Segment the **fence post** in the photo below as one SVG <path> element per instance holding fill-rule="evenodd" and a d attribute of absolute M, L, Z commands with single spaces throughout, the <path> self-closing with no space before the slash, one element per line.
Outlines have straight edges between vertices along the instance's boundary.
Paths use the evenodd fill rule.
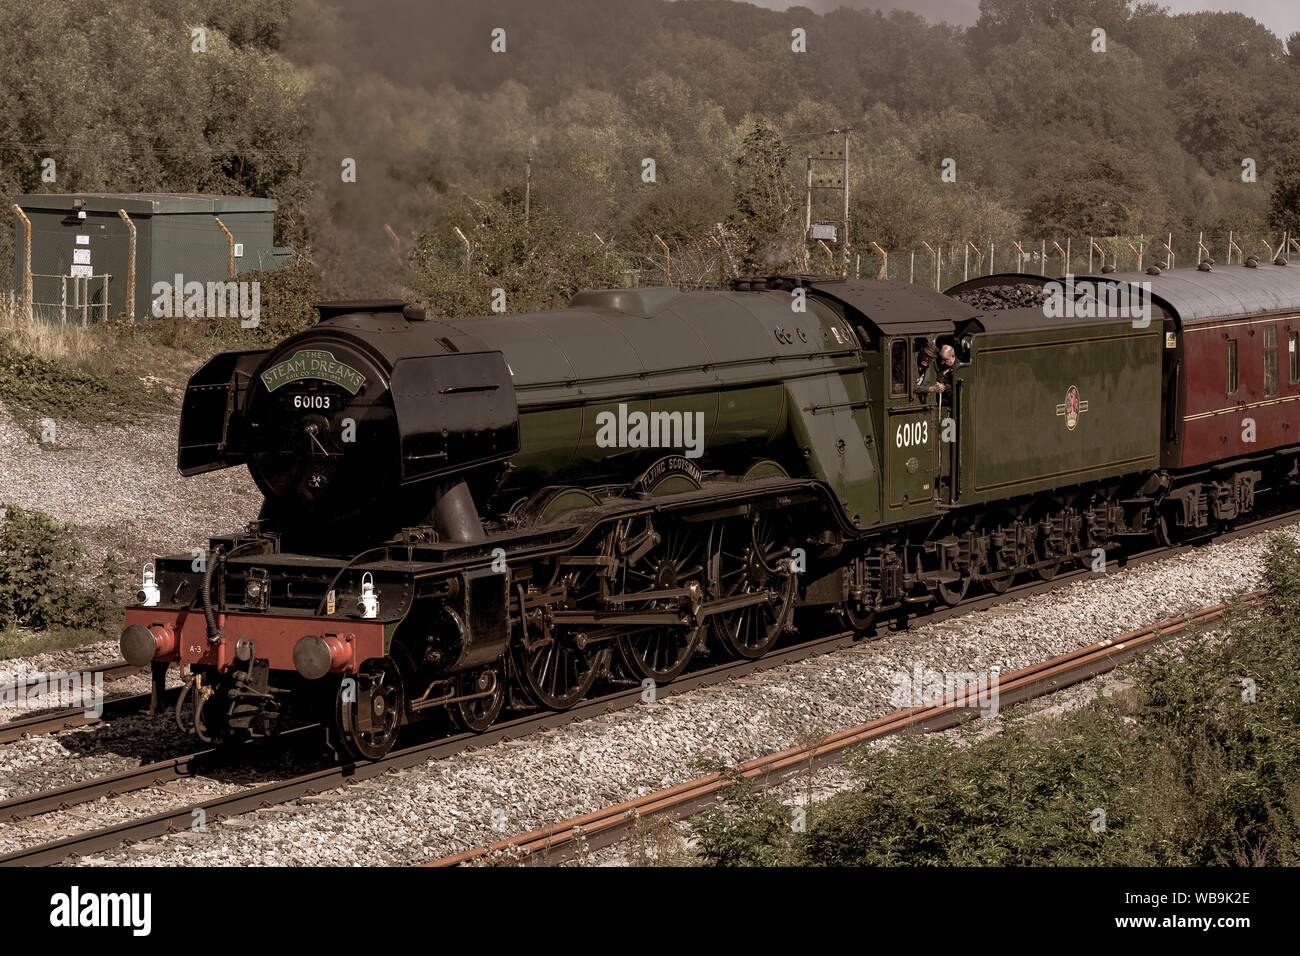
<path fill-rule="evenodd" d="M 453 226 L 453 230 L 465 247 L 464 265 L 468 267 L 470 263 L 471 251 L 471 243 L 457 225 Z"/>
<path fill-rule="evenodd" d="M 1053 240 L 1053 245 L 1058 254 L 1061 255 L 1063 262 L 1063 275 L 1069 274 L 1069 268 L 1068 255 L 1065 249 L 1063 249 L 1057 241 Z"/>
<path fill-rule="evenodd" d="M 136 268 L 136 248 L 137 236 L 136 227 L 124 209 L 118 209 L 118 215 L 126 224 L 129 231 L 128 266 L 127 279 L 127 292 L 124 311 L 127 317 L 134 323 Z M 105 315 L 107 316 L 108 301 L 107 278 L 105 278 Z"/>
<path fill-rule="evenodd" d="M 213 216 L 214 220 L 226 236 L 228 244 L 228 279 L 235 279 L 234 236 L 219 217 Z"/>
<path fill-rule="evenodd" d="M 31 268 L 31 248 L 32 236 L 30 220 L 18 204 L 13 204 L 12 209 L 24 225 L 24 253 L 23 266 L 25 317 L 30 322 L 33 317 L 33 282 Z"/>
<path fill-rule="evenodd" d="M 1142 252 L 1130 242 L 1126 242 L 1126 243 L 1130 249 L 1135 255 L 1137 263 L 1137 271 L 1141 271 L 1142 265 Z"/>
<path fill-rule="evenodd" d="M 670 250 L 666 243 L 655 233 L 653 238 L 665 252 L 665 268 L 667 285 L 671 287 L 671 269 Z"/>
<path fill-rule="evenodd" d="M 873 251 L 882 258 L 882 266 L 876 278 L 879 280 L 887 279 L 888 257 L 888 252 L 878 245 L 875 241 L 871 241 L 870 245 Z"/>

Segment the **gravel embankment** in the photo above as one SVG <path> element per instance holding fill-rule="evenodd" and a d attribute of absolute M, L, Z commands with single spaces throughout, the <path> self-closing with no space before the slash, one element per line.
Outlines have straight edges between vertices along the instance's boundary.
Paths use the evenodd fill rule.
<path fill-rule="evenodd" d="M 704 755 L 735 764 L 829 731 L 861 723 L 896 709 L 890 699 L 899 676 L 922 670 L 981 672 L 999 664 L 1004 672 L 1221 600 L 1259 584 L 1259 558 L 1268 535 L 1262 533 L 1108 576 L 1089 579 L 988 611 L 945 621 L 847 650 L 537 735 L 391 774 L 364 784 L 212 826 L 204 833 L 186 833 L 107 853 L 82 862 L 113 865 L 406 864 L 424 861 L 552 823 L 694 777 L 693 759 Z M 39 841 L 36 834 L 0 828 L 0 850 Z M 94 809 L 96 822 L 103 825 L 131 812 L 118 804 Z M 154 791 L 138 801 L 153 809 L 179 800 L 176 794 Z M 28 743 L 0 749 L 0 774 L 15 756 Z M 1300 524 L 1284 531 L 1300 541 Z M 89 730 L 59 736 L 59 741 L 93 732 Z M 85 822 L 85 812 L 61 826 Z"/>
<path fill-rule="evenodd" d="M 244 468 L 234 468 L 186 479 L 177 472 L 177 410 L 145 423 L 120 426 L 58 422 L 55 444 L 43 444 L 18 425 L 0 405 L 0 502 L 45 512 L 57 520 L 77 524 L 91 571 L 97 570 L 106 553 L 114 552 L 124 567 L 127 584 L 136 586 L 139 567 L 158 554 L 175 553 L 206 546 L 210 536 L 238 531 L 257 516 L 262 497 Z"/>

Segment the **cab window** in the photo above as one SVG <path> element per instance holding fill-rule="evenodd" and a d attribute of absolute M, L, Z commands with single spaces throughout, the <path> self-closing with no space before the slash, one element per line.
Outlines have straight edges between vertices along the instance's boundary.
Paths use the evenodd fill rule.
<path fill-rule="evenodd" d="M 1228 395 L 1234 394 L 1238 389 L 1237 341 L 1232 339 L 1227 341 L 1227 384 L 1226 391 Z"/>
<path fill-rule="evenodd" d="M 899 397 L 908 395 L 909 375 L 908 351 L 906 340 L 896 340 L 891 344 L 890 351 L 891 379 L 891 397 Z"/>

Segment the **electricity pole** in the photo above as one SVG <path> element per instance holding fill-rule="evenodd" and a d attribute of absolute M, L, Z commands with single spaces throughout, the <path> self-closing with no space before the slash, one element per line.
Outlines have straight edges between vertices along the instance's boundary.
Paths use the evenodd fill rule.
<path fill-rule="evenodd" d="M 807 157 L 805 215 L 805 240 L 830 239 L 830 235 L 814 234 L 812 212 L 814 189 L 841 192 L 841 216 L 840 227 L 842 231 L 838 238 L 840 243 L 844 272 L 847 276 L 850 259 L 849 240 L 849 141 L 851 127 L 832 129 L 827 134 L 840 134 L 844 137 L 840 155 L 824 151 Z M 835 162 L 841 165 L 839 176 L 829 173 L 814 175 L 814 162 Z"/>

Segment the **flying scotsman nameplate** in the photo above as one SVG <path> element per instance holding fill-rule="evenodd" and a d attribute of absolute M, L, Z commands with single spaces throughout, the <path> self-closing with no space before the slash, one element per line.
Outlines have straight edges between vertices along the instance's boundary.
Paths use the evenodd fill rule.
<path fill-rule="evenodd" d="M 347 364 L 337 361 L 331 352 L 322 350 L 299 350 L 290 358 L 273 366 L 262 373 L 261 378 L 268 391 L 273 391 L 288 383 L 305 379 L 319 379 L 340 385 L 355 395 L 365 383 L 365 376 Z"/>

